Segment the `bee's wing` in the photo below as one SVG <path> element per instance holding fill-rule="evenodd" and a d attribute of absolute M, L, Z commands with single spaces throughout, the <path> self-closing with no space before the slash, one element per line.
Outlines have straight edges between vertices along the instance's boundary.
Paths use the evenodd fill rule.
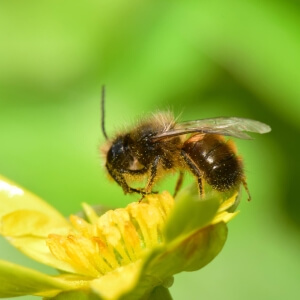
<path fill-rule="evenodd" d="M 217 118 L 213 118 L 182 122 L 175 125 L 175 127 L 169 130 L 164 132 L 157 135 L 152 138 L 155 141 L 171 137 L 176 136 L 192 133 L 201 133 L 218 134 L 227 136 L 231 136 L 242 139 L 253 139 L 246 132 L 251 132 L 258 133 L 262 134 L 271 131 L 271 127 L 261 122 L 249 119 L 233 117 L 219 117 Z"/>

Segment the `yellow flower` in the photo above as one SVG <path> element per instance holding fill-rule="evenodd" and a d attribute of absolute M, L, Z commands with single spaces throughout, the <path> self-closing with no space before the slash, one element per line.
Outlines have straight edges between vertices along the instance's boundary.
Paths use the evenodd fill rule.
<path fill-rule="evenodd" d="M 165 299 L 171 299 L 167 289 L 173 283 L 172 276 L 178 272 L 198 270 L 211 261 L 221 250 L 226 240 L 227 234 L 226 223 L 237 213 L 227 212 L 237 204 L 237 192 L 222 194 L 209 193 L 201 200 L 193 189 L 187 189 L 180 194 L 176 202 L 167 192 L 146 197 L 141 203 L 131 203 L 127 207 L 108 211 L 100 217 L 88 204 L 82 204 L 86 219 L 73 214 L 68 220 L 48 204 L 29 192 L 0 177 L 0 233 L 13 245 L 31 258 L 61 271 L 58 276 L 52 276 L 11 263 L 0 260 L 0 297 L 10 297 L 30 294 L 49 298 L 57 296 L 63 299 L 71 299 L 82 294 L 88 299 L 151 299 L 159 294 Z"/>

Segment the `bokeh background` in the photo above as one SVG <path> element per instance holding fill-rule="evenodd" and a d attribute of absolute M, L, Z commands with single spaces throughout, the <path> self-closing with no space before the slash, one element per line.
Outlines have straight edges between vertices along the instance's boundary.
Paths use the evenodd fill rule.
<path fill-rule="evenodd" d="M 124 196 L 117 185 L 107 180 L 98 149 L 104 141 L 100 128 L 100 110 L 99 105 L 102 83 L 107 87 L 107 130 L 109 134 L 146 112 L 170 108 L 184 120 L 218 116 L 238 116 L 260 120 L 272 126 L 272 133 L 262 136 L 256 135 L 254 141 L 235 140 L 244 159 L 249 188 L 254 200 L 248 204 L 245 192 L 240 207 L 241 212 L 229 225 L 229 237 L 221 254 L 210 264 L 198 272 L 178 274 L 171 290 L 174 299 L 245 299 L 295 299 L 299 296 L 300 260 L 300 207 L 299 194 L 300 162 L 299 158 L 300 108 L 300 7 L 298 1 L 268 0 L 237 1 L 231 0 L 189 1 L 85 0 L 45 1 L 29 0 L 25 1 L 0 0 L 0 173 L 44 198 L 66 215 L 80 210 L 80 202 L 120 207 L 137 200 L 136 196 Z M 52 272 L 20 254 L 0 239 L 0 258 Z M 169 178 L 163 186 L 172 190 L 175 179 Z"/>

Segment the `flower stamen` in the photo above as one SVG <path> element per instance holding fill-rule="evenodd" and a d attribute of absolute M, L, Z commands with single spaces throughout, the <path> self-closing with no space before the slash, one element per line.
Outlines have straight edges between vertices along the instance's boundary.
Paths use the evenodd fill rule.
<path fill-rule="evenodd" d="M 74 229 L 68 236 L 62 236 L 55 234 L 50 234 L 47 241 L 47 244 L 52 254 L 57 258 L 71 265 L 80 274 L 92 277 L 99 277 L 118 268 L 137 261 L 151 249 L 164 241 L 163 234 L 163 227 L 170 211 L 174 204 L 173 198 L 167 193 L 163 193 L 160 198 L 153 196 L 149 196 L 141 203 L 131 203 L 125 208 L 111 210 L 94 220 L 92 225 L 76 215 L 69 218 Z"/>

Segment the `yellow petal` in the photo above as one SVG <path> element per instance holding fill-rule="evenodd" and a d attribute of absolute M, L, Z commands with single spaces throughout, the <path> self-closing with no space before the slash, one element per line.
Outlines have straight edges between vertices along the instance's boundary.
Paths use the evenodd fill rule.
<path fill-rule="evenodd" d="M 0 260 L 0 297 L 2 298 L 15 297 L 29 294 L 38 296 L 52 297 L 61 292 L 70 290 L 75 289 L 87 288 L 88 285 L 86 281 L 82 280 L 82 278 L 65 276 L 52 276 L 24 267 L 4 261 Z"/>
<path fill-rule="evenodd" d="M 39 237 L 47 237 L 49 233 L 54 233 L 67 234 L 70 228 L 69 224 L 65 227 L 65 221 L 61 222 L 61 219 L 56 220 L 51 218 L 43 212 L 30 210 L 18 210 L 5 215 L 1 218 L 0 231 L 3 236 L 10 237 L 32 236 Z"/>
<path fill-rule="evenodd" d="M 141 266 L 141 262 L 136 262 L 119 268 L 113 271 L 98 279 L 93 280 L 91 283 L 91 287 L 95 293 L 104 299 L 109 300 L 117 300 L 123 295 L 130 291 L 134 288 L 139 277 Z"/>
<path fill-rule="evenodd" d="M 0 176 L 0 218 L 4 215 L 19 210 L 29 210 L 38 211 L 48 215 L 50 219 L 54 220 L 55 223 L 59 222 L 68 226 L 67 220 L 56 210 L 50 205 L 35 195 L 24 189 L 19 187 L 15 184 L 2 176 Z"/>
<path fill-rule="evenodd" d="M 240 211 L 237 211 L 233 213 L 229 213 L 225 211 L 223 212 L 222 212 L 216 215 L 214 219 L 212 220 L 211 224 L 215 224 L 220 222 L 224 222 L 226 223 L 228 222 L 236 216 L 239 212 Z"/>
<path fill-rule="evenodd" d="M 240 192 L 238 191 L 236 191 L 231 197 L 222 202 L 219 208 L 218 212 L 220 212 L 225 211 L 229 209 L 235 205 L 238 200 L 239 202 Z"/>
<path fill-rule="evenodd" d="M 85 214 L 86 215 L 89 222 L 93 224 L 97 221 L 98 217 L 98 216 L 95 211 L 91 206 L 86 203 L 82 203 L 83 210 Z"/>
<path fill-rule="evenodd" d="M 0 176 L 0 233 L 13 245 L 21 251 L 33 259 L 50 266 L 67 271 L 72 272 L 74 269 L 63 262 L 61 262 L 51 254 L 46 244 L 46 239 L 49 233 L 66 234 L 71 230 L 71 226 L 67 220 L 57 211 L 45 202 L 36 196 L 12 183 Z"/>
<path fill-rule="evenodd" d="M 39 238 L 33 237 L 27 236 L 29 237 L 13 238 L 8 238 L 9 242 L 22 252 L 33 259 L 39 262 L 57 269 L 68 272 L 76 273 L 76 269 L 71 265 L 64 262 L 55 257 L 50 251 L 46 243 L 46 238 Z"/>

